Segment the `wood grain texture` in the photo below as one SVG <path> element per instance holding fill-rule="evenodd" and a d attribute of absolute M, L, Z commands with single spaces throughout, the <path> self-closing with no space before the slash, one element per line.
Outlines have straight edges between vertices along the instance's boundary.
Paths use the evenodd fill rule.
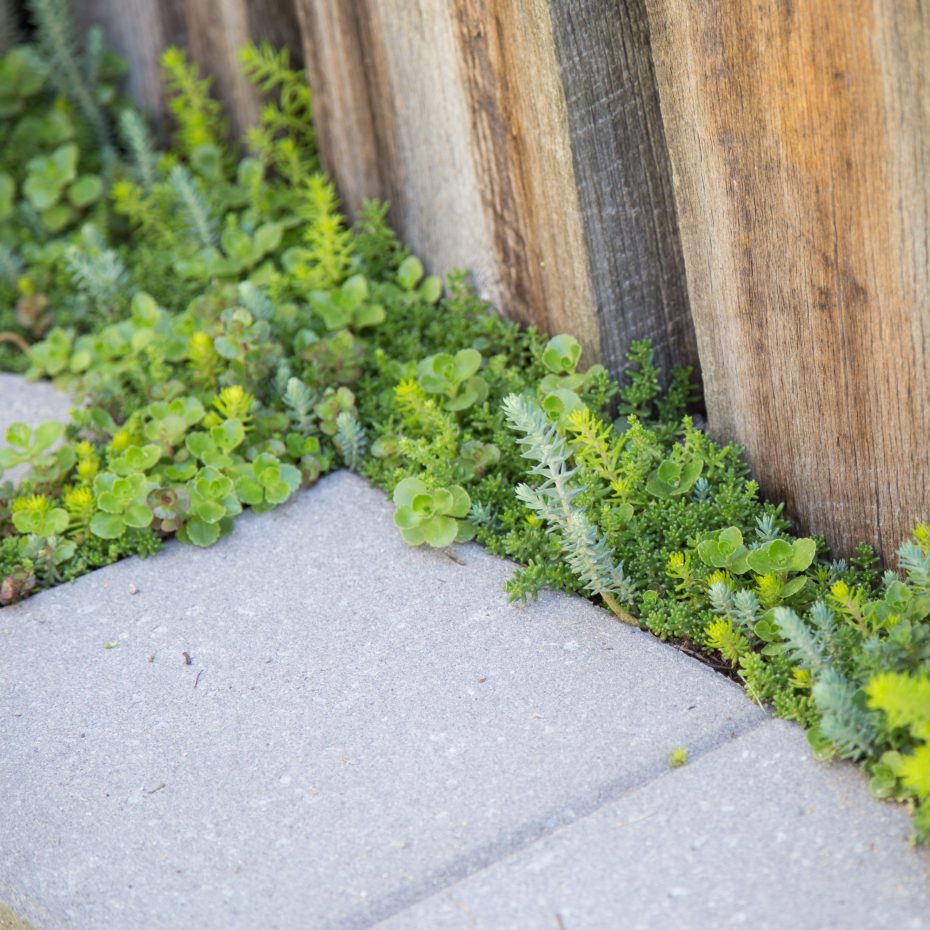
<path fill-rule="evenodd" d="M 689 306 L 669 162 L 652 62 L 648 20 L 643 0 L 626 0 L 622 3 L 597 0 L 550 3 L 560 72 L 565 92 L 571 147 L 588 248 L 604 357 L 618 367 L 632 339 L 650 338 L 656 347 L 657 361 L 667 371 L 675 364 L 697 365 L 697 346 Z"/>
<path fill-rule="evenodd" d="M 256 120 L 259 110 L 258 96 L 239 68 L 238 52 L 251 38 L 247 0 L 224 0 L 220 3 L 210 0 L 183 0 L 186 31 L 186 45 L 204 73 L 214 77 L 214 91 L 227 105 L 233 132 L 241 136 Z M 262 36 L 254 35 L 256 41 Z M 270 9 L 272 4 L 263 4 Z"/>
<path fill-rule="evenodd" d="M 725 0 L 697 5 L 674 0 L 647 0 L 656 73 L 674 176 L 684 254 L 713 433 L 744 443 L 766 494 L 787 501 L 789 512 L 808 530 L 824 533 L 840 554 L 849 554 L 858 540 L 867 538 L 890 557 L 917 519 L 929 517 L 928 482 L 930 478 L 930 191 L 927 184 L 930 131 L 930 5 L 924 0 L 836 0 L 828 6 L 782 0 Z"/>
<path fill-rule="evenodd" d="M 529 0 L 520 4 L 504 4 L 489 0 L 464 0 L 456 5 L 456 26 L 468 103 L 471 139 L 483 206 L 492 240 L 490 244 L 498 288 L 496 303 L 507 315 L 550 332 L 571 331 L 581 341 L 588 364 L 602 357 L 602 340 L 597 321 L 591 267 L 568 132 L 568 116 L 547 0 Z"/>
<path fill-rule="evenodd" d="M 582 340 L 590 362 L 599 356 L 616 372 L 632 338 L 654 337 L 662 362 L 696 362 L 670 179 L 643 12 L 635 3 L 620 10 L 614 0 L 522 0 L 298 0 L 323 154 L 346 202 L 355 210 L 366 195 L 391 200 L 393 222 L 436 272 L 459 266 L 469 267 L 480 290 L 508 315 L 551 331 L 570 330 Z"/>
<path fill-rule="evenodd" d="M 126 58 L 130 64 L 127 82 L 129 93 L 139 104 L 159 121 L 165 116 L 165 105 L 159 61 L 161 53 L 167 46 L 183 44 L 185 36 L 183 0 L 165 0 L 156 4 L 145 0 L 74 0 L 73 6 L 82 30 L 96 25 L 102 28 L 110 46 Z"/>
<path fill-rule="evenodd" d="M 444 272 L 454 267 L 468 267 L 491 299 L 500 297 L 488 222 L 481 205 L 481 188 L 469 126 L 469 102 L 461 71 L 457 36 L 447 3 L 433 0 L 377 0 L 360 12 L 361 32 L 367 51 L 368 83 L 378 156 L 385 185 L 384 195 L 392 203 L 394 217 L 403 236 L 436 269 Z"/>
<path fill-rule="evenodd" d="M 159 64 L 161 53 L 167 46 L 178 45 L 187 49 L 205 73 L 214 76 L 214 91 L 228 106 L 234 131 L 239 134 L 253 124 L 258 113 L 259 101 L 252 87 L 241 73 L 238 62 L 238 50 L 248 42 L 267 39 L 277 45 L 288 44 L 293 62 L 300 65 L 302 46 L 296 10 L 291 0 L 175 0 L 73 0 L 81 26 L 101 25 L 111 45 L 130 60 L 129 92 L 159 121 L 165 114 L 165 100 Z"/>
<path fill-rule="evenodd" d="M 387 186 L 379 154 L 373 96 L 368 89 L 371 79 L 370 46 L 362 31 L 364 22 L 357 2 L 319 2 L 315 0 L 295 0 L 301 29 L 304 57 L 314 98 L 314 117 L 317 127 L 317 140 L 322 161 L 336 181 L 343 202 L 351 215 L 356 215 L 365 198 L 384 197 Z"/>

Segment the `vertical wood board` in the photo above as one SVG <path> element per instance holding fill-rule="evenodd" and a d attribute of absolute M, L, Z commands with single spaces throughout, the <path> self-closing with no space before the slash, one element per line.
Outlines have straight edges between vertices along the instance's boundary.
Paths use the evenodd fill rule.
<path fill-rule="evenodd" d="M 667 371 L 675 364 L 697 365 L 697 347 L 689 305 L 669 161 L 652 60 L 648 20 L 643 0 L 619 3 L 594 0 L 551 3 L 560 74 L 565 91 L 571 149 L 589 254 L 604 358 L 617 370 L 632 339 L 651 338 L 656 348 L 657 362 Z"/>
<path fill-rule="evenodd" d="M 927 142 L 930 124 L 928 3 L 918 0 L 887 4 L 865 0 L 835 0 L 827 11 L 816 4 L 737 0 L 696 5 L 670 0 L 648 0 L 656 71 L 674 173 L 685 260 L 702 363 L 711 428 L 717 436 L 744 442 L 765 493 L 782 501 L 807 530 L 824 533 L 842 555 L 866 538 L 890 556 L 915 520 L 928 517 L 930 407 L 930 203 Z"/>
<path fill-rule="evenodd" d="M 292 62 L 300 66 L 302 47 L 299 25 L 293 0 L 157 0 L 73 0 L 81 27 L 101 26 L 110 44 L 130 61 L 129 90 L 132 96 L 160 122 L 165 116 L 165 96 L 159 60 L 165 48 L 176 45 L 186 48 L 205 74 L 214 77 L 214 92 L 228 107 L 233 131 L 240 135 L 254 123 L 259 111 L 258 95 L 240 70 L 238 52 L 247 42 L 267 39 L 277 46 L 285 44 L 290 48 Z"/>
<path fill-rule="evenodd" d="M 392 218 L 403 236 L 438 273 L 459 265 L 470 269 L 480 290 L 508 315 L 551 331 L 571 331 L 581 339 L 590 362 L 599 356 L 617 373 L 632 338 L 653 337 L 662 364 L 695 364 L 696 359 L 655 80 L 651 69 L 647 20 L 637 2 L 620 10 L 612 0 L 528 0 L 519 4 L 497 0 L 298 0 L 323 156 L 349 206 L 356 210 L 365 196 L 391 200 Z"/>

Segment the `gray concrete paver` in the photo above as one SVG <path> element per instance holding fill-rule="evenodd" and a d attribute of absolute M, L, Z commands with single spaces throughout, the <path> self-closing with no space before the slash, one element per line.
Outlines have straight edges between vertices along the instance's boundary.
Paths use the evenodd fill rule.
<path fill-rule="evenodd" d="M 774 719 L 679 769 L 632 791 L 589 816 L 377 925 L 378 930 L 701 930 L 742 927 L 769 930 L 926 930 L 930 925 L 930 854 L 908 848 L 909 818 L 902 806 L 872 800 L 862 773 L 849 763 L 818 764 L 811 756 L 801 729 Z"/>
<path fill-rule="evenodd" d="M 0 880 L 80 930 L 141 927 L 255 928 L 363 927 L 576 819 L 664 770 L 673 747 L 707 750 L 765 719 L 734 684 L 578 598 L 547 594 L 526 609 L 508 603 L 502 587 L 511 567 L 471 545 L 449 554 L 406 547 L 393 526 L 390 503 L 356 476 L 340 472 L 275 512 L 241 517 L 232 535 L 207 551 L 173 544 L 154 559 L 125 561 L 0 611 L 0 823 Z"/>

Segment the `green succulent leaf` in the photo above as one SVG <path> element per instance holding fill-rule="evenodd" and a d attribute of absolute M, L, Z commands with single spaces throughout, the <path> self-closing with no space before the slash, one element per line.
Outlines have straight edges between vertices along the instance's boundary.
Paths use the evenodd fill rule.
<path fill-rule="evenodd" d="M 454 358 L 453 363 L 452 381 L 459 383 L 467 380 L 479 370 L 482 362 L 482 356 L 477 350 L 465 348 L 457 352 Z"/>
<path fill-rule="evenodd" d="M 281 243 L 284 233 L 283 227 L 280 223 L 270 222 L 261 225 L 256 229 L 253 240 L 253 253 L 256 260 L 276 250 Z"/>
<path fill-rule="evenodd" d="M 120 537 L 126 532 L 126 524 L 120 514 L 101 512 L 97 512 L 92 519 L 89 525 L 91 532 L 95 535 L 103 539 L 115 539 Z"/>
<path fill-rule="evenodd" d="M 747 558 L 749 566 L 756 573 L 762 575 L 769 573 L 802 572 L 809 568 L 816 554 L 816 543 L 813 539 L 805 538 L 792 542 L 782 539 L 776 539 L 749 553 Z"/>
<path fill-rule="evenodd" d="M 155 467 L 162 455 L 162 447 L 154 444 L 149 444 L 144 446 L 131 446 L 121 455 L 117 457 L 112 461 L 110 466 L 113 472 L 122 476 L 127 476 L 135 472 L 146 472 Z"/>
<path fill-rule="evenodd" d="M 422 283 L 419 288 L 419 294 L 422 299 L 429 304 L 436 304 L 442 296 L 443 289 L 442 280 L 436 276 L 428 276 Z"/>
<path fill-rule="evenodd" d="M 476 531 L 475 526 L 470 522 L 466 520 L 460 520 L 457 524 L 457 533 L 454 541 L 457 543 L 465 543 L 474 539 Z"/>
<path fill-rule="evenodd" d="M 67 528 L 69 521 L 68 513 L 63 509 L 57 507 L 43 512 L 35 511 L 20 511 L 13 514 L 13 524 L 20 533 L 31 534 L 44 537 L 63 534 Z"/>
<path fill-rule="evenodd" d="M 409 256 L 400 265 L 397 272 L 397 282 L 404 290 L 411 291 L 415 288 L 422 279 L 424 275 L 424 269 L 422 263 L 414 256 Z"/>
<path fill-rule="evenodd" d="M 398 507 L 412 507 L 414 498 L 418 496 L 426 493 L 426 486 L 420 479 L 413 477 L 408 477 L 398 483 L 393 493 L 393 502 Z"/>
<path fill-rule="evenodd" d="M 682 464 L 672 459 L 665 459 L 650 476 L 646 485 L 646 490 L 651 494 L 662 499 L 668 499 L 686 494 L 693 488 L 703 469 L 704 463 L 700 457 L 694 457 L 688 463 Z"/>
<path fill-rule="evenodd" d="M 581 398 L 575 391 L 558 388 L 546 394 L 543 400 L 542 407 L 550 417 L 560 421 L 568 417 L 571 413 L 585 406 Z"/>
<path fill-rule="evenodd" d="M 547 369 L 556 374 L 569 374 L 575 371 L 581 355 L 581 345 L 572 335 L 562 334 L 551 338 L 543 351 L 542 360 Z"/>
<path fill-rule="evenodd" d="M 451 501 L 447 513 L 456 518 L 463 518 L 468 515 L 471 504 L 470 498 L 466 491 L 460 486 L 454 484 L 449 490 Z"/>
<path fill-rule="evenodd" d="M 458 533 L 458 523 L 454 518 L 441 515 L 434 515 L 422 524 L 424 542 L 435 548 L 444 548 L 454 542 Z"/>
<path fill-rule="evenodd" d="M 14 209 L 16 186 L 14 179 L 8 173 L 0 172 L 0 221 L 11 215 Z"/>
<path fill-rule="evenodd" d="M 0 449 L 0 471 L 27 463 L 40 464 L 47 459 L 47 454 L 52 447 L 64 437 L 65 425 L 55 421 L 46 421 L 34 429 L 21 422 L 15 422 L 8 427 L 6 434 L 7 447 Z"/>
<path fill-rule="evenodd" d="M 394 516 L 394 522 L 397 527 L 403 530 L 410 530 L 419 525 L 423 516 L 414 510 L 412 506 L 408 505 L 400 505 L 395 509 Z"/>
<path fill-rule="evenodd" d="M 736 527 L 729 527 L 718 532 L 715 538 L 703 541 L 698 545 L 697 550 L 699 556 L 705 565 L 714 568 L 726 569 L 736 574 L 743 574 L 749 570 L 748 557 L 748 548 L 744 545 L 741 531 Z"/>
<path fill-rule="evenodd" d="M 417 546 L 422 545 L 425 541 L 425 525 L 418 522 L 417 524 L 407 527 L 399 527 L 401 532 L 402 537 L 407 544 L 413 546 Z"/>
<path fill-rule="evenodd" d="M 236 478 L 234 485 L 236 494 L 241 502 L 248 506 L 257 506 L 263 502 L 265 492 L 261 483 L 254 475 L 254 471 L 250 474 L 243 474 Z"/>
<path fill-rule="evenodd" d="M 183 535 L 186 540 L 199 547 L 208 547 L 213 544 L 219 539 L 221 528 L 217 521 L 208 522 L 196 517 L 187 522 L 183 529 Z"/>
<path fill-rule="evenodd" d="M 144 528 L 151 524 L 153 517 L 152 511 L 144 504 L 132 504 L 126 508 L 123 519 L 127 526 L 135 528 Z"/>
<path fill-rule="evenodd" d="M 99 176 L 93 175 L 83 175 L 70 185 L 68 192 L 69 199 L 74 206 L 80 209 L 84 209 L 99 200 L 103 193 L 103 183 Z"/>
<path fill-rule="evenodd" d="M 60 197 L 65 187 L 76 178 L 76 172 L 78 157 L 78 149 L 75 144 L 69 143 L 59 147 L 51 155 L 33 158 L 27 165 L 27 176 L 23 187 L 24 193 L 33 207 L 40 212 L 45 211 L 52 207 Z"/>

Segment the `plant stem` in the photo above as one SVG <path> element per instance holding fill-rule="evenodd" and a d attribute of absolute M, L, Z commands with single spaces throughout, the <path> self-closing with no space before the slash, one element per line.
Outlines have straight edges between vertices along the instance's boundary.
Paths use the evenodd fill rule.
<path fill-rule="evenodd" d="M 22 336 L 10 331 L 0 332 L 0 343 L 5 342 L 9 342 L 15 345 L 25 353 L 28 353 L 30 346 Z"/>
<path fill-rule="evenodd" d="M 623 622 L 627 624 L 638 628 L 640 625 L 637 619 L 619 604 L 612 594 L 605 592 L 599 592 L 603 600 L 614 614 Z"/>

